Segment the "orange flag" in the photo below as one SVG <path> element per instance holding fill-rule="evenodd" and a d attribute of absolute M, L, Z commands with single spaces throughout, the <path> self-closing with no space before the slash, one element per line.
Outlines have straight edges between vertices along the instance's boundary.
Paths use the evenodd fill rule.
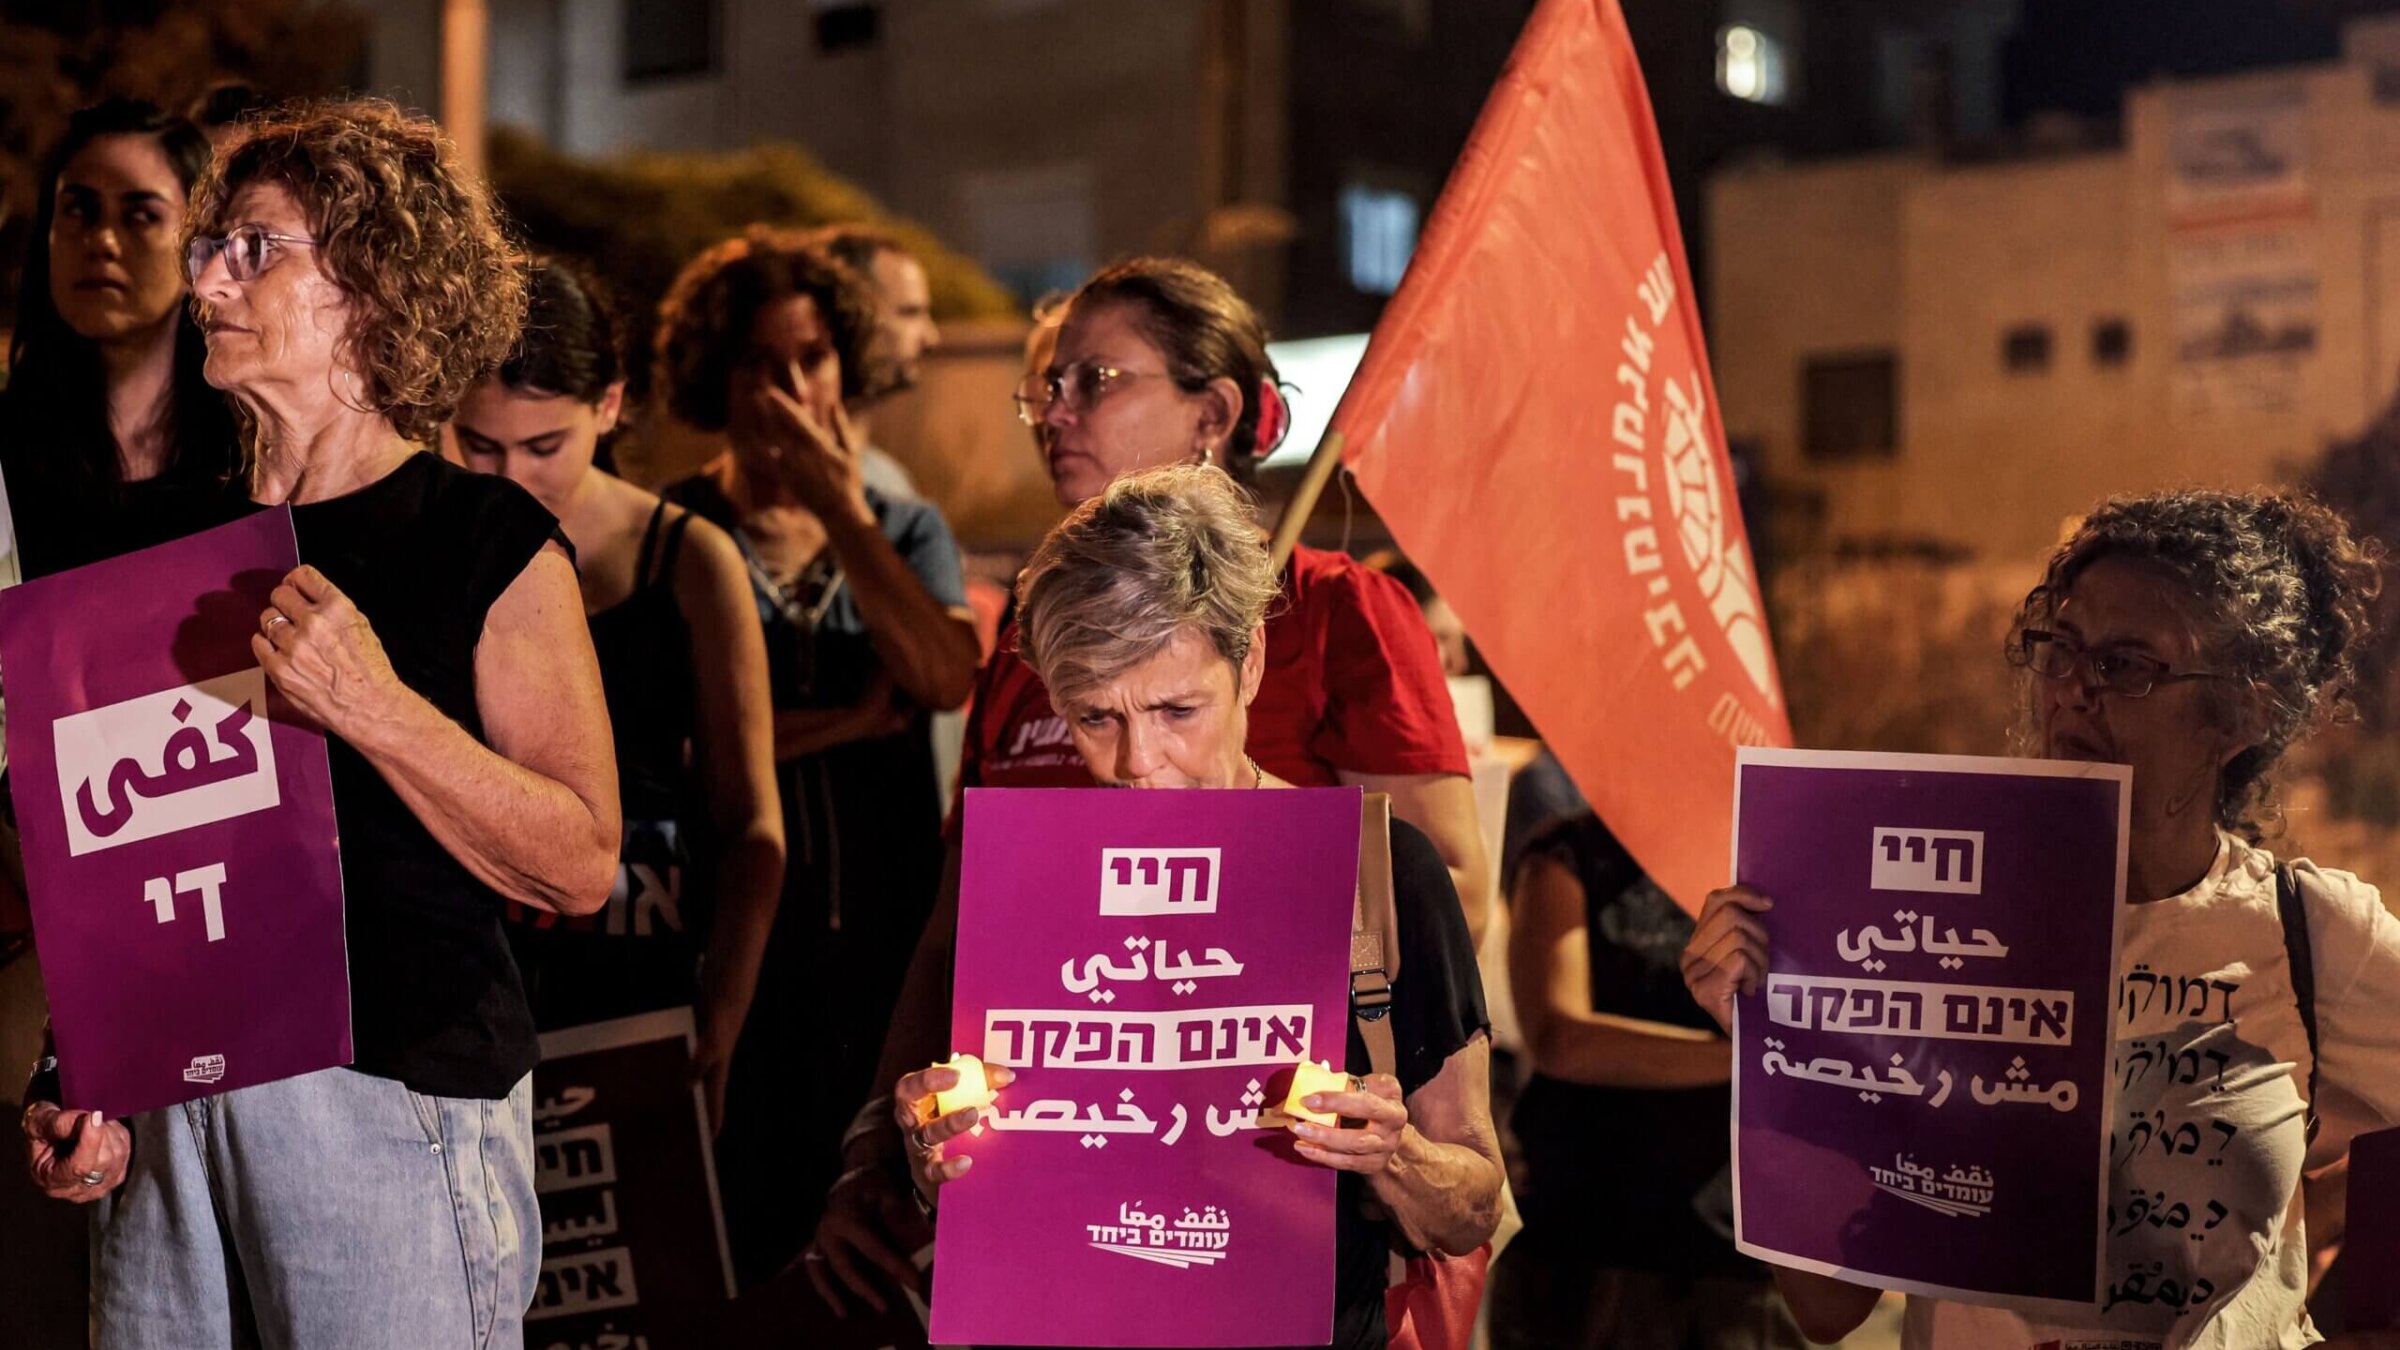
<path fill-rule="evenodd" d="M 1698 314 L 1644 83 L 1616 0 L 1545 0 L 1536 8 L 1424 232 L 1409 270 L 1333 420 L 1345 462 L 1402 546 L 1435 584 L 1601 816 L 1668 893 L 1689 909 L 1728 878 L 1735 745 L 1789 745 L 1790 733 L 1758 580 L 1736 502 Z"/>

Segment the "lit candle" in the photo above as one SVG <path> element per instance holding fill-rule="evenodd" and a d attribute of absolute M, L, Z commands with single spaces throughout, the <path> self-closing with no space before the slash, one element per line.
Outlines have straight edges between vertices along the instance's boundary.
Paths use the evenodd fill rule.
<path fill-rule="evenodd" d="M 1344 1093 L 1351 1090 L 1349 1075 L 1319 1064 L 1302 1061 L 1296 1067 L 1292 1085 L 1283 1107 L 1283 1113 L 1296 1120 L 1305 1120 L 1329 1127 L 1339 1125 L 1336 1112 L 1311 1110 L 1302 1104 L 1308 1096 L 1320 1093 Z"/>
<path fill-rule="evenodd" d="M 984 1063 L 973 1054 L 959 1053 L 939 1066 L 956 1070 L 960 1080 L 955 1088 L 936 1092 L 936 1118 L 944 1117 L 964 1108 L 980 1108 L 990 1105 L 996 1096 L 988 1085 Z"/>

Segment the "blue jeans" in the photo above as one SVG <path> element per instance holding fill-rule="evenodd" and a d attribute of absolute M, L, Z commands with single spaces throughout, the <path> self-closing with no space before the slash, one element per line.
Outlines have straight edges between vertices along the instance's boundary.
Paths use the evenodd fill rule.
<path fill-rule="evenodd" d="M 131 1117 L 134 1149 L 126 1183 L 94 1208 L 92 1342 L 96 1350 L 381 1350 L 515 1350 L 539 1274 L 540 1224 L 535 1196 L 529 1076 L 501 1100 L 430 1097 L 390 1080 L 336 1068 Z"/>

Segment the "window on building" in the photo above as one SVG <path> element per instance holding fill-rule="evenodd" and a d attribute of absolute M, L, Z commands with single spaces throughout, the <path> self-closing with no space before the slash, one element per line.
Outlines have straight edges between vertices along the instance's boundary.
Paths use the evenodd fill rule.
<path fill-rule="evenodd" d="M 2105 367 L 2121 367 L 2129 362 L 2131 351 L 2131 335 L 2129 322 L 2122 318 L 2106 318 L 2095 322 L 2092 329 L 2092 359 L 2095 365 Z"/>
<path fill-rule="evenodd" d="M 1829 462 L 1893 457 L 1897 452 L 1897 358 L 1890 350 L 1807 358 L 1803 363 L 1803 454 L 1807 460 Z"/>
<path fill-rule="evenodd" d="M 1779 39 L 1757 27 L 1737 24 L 1724 27 L 1718 34 L 1716 79 L 1719 88 L 1731 97 L 1754 103 L 1781 106 L 1789 96 L 1785 48 Z"/>
<path fill-rule="evenodd" d="M 1347 272 L 1353 288 L 1368 294 L 1389 295 L 1396 291 L 1415 247 L 1419 225 L 1419 210 L 1415 200 L 1409 193 L 1354 183 L 1343 188 L 1340 201 Z"/>
<path fill-rule="evenodd" d="M 709 74 L 719 69 L 719 0 L 624 0 L 622 77 L 628 82 Z"/>
<path fill-rule="evenodd" d="M 873 47 L 881 37 L 881 6 L 878 0 L 815 0 L 815 33 L 819 51 L 826 54 Z"/>
<path fill-rule="evenodd" d="M 2052 352 L 2052 334 L 2046 325 L 2028 324 L 2011 328 L 2003 335 L 2002 354 L 2004 367 L 2010 374 L 2034 374 L 2049 370 Z"/>

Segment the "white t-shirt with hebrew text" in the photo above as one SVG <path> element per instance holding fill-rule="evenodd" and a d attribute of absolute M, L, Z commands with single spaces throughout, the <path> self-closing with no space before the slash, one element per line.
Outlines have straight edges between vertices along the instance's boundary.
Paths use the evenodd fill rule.
<path fill-rule="evenodd" d="M 2271 854 L 2226 835 L 2208 876 L 2183 895 L 2128 907 L 2121 948 L 2113 1060 L 2117 1089 L 2104 1303 L 2080 1314 L 2072 1305 L 2008 1310 L 1912 1296 L 1902 1342 L 1914 1350 L 2291 1350 L 2319 1343 L 2305 1307 L 2307 1253 L 2299 1181 L 2303 1169 L 2337 1160 L 2355 1134 L 2400 1122 L 2400 922 L 2386 911 L 2375 888 L 2346 873 L 2293 864 L 2308 918 L 2319 1029 L 2319 1139 L 2304 1143 L 2309 1050 L 2290 979 Z"/>

